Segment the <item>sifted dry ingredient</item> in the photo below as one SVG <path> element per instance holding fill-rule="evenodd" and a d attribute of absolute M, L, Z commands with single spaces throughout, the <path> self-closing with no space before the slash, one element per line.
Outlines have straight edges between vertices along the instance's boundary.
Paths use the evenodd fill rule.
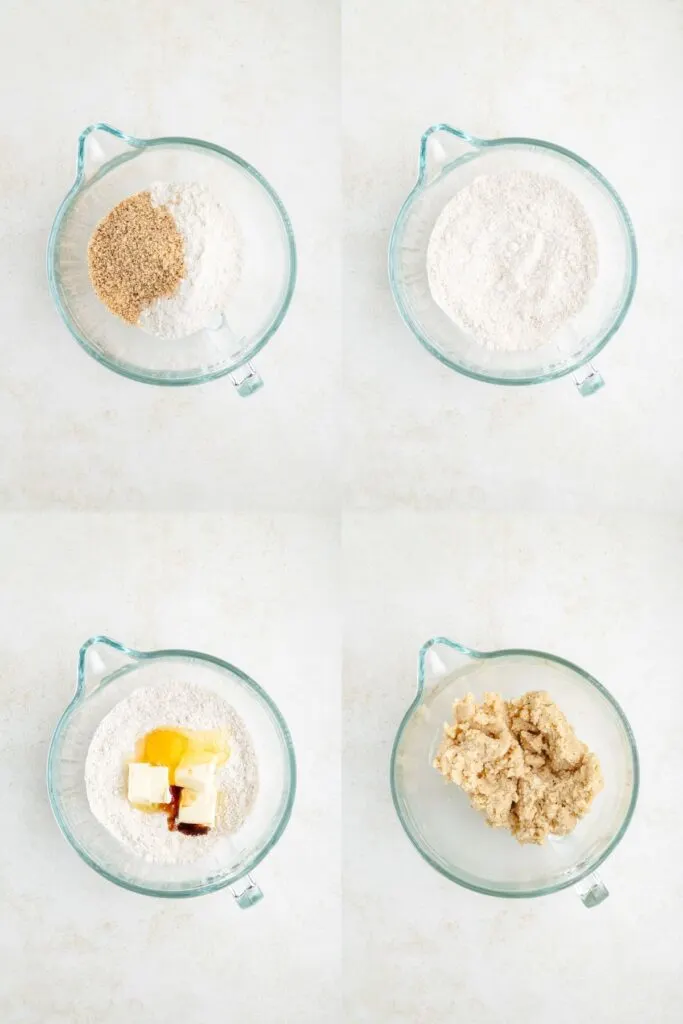
<path fill-rule="evenodd" d="M 90 279 L 99 298 L 115 314 L 132 324 L 136 324 L 143 309 L 157 299 L 173 296 L 185 276 L 184 241 L 173 216 L 165 207 L 153 205 L 150 191 L 142 191 L 121 201 L 99 222 L 88 244 L 88 263 Z"/>
<path fill-rule="evenodd" d="M 577 737 L 563 713 L 546 692 L 529 692 L 516 700 L 506 701 L 498 693 L 487 693 L 478 705 L 471 693 L 453 705 L 453 725 L 444 725 L 444 736 L 433 766 L 468 794 L 472 806 L 484 814 L 489 825 L 509 829 L 520 843 L 543 844 L 549 834 L 561 836 L 569 834 L 588 811 L 595 796 L 602 790 L 604 783 L 598 759 Z"/>
<path fill-rule="evenodd" d="M 160 338 L 171 340 L 189 336 L 221 321 L 241 279 L 243 241 L 238 223 L 231 211 L 219 201 L 211 191 L 198 182 L 155 182 L 150 185 L 151 200 L 155 207 L 164 206 L 171 214 L 184 242 L 185 276 L 174 295 L 156 300 L 142 311 L 138 326 L 143 330 Z"/>
<path fill-rule="evenodd" d="M 522 169 L 511 172 L 479 175 L 451 199 L 438 216 L 427 246 L 427 272 L 430 291 L 437 305 L 477 343 L 490 349 L 512 352 L 537 349 L 548 341 L 584 307 L 597 276 L 598 252 L 594 226 L 578 197 L 556 179 Z"/>

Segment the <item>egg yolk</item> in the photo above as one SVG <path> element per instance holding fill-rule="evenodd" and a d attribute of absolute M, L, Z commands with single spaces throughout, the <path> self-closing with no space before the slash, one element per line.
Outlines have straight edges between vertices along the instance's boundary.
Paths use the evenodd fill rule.
<path fill-rule="evenodd" d="M 145 763 L 167 767 L 169 771 L 169 780 L 172 786 L 175 781 L 175 771 L 179 764 L 199 764 L 214 760 L 217 766 L 222 765 L 228 759 L 230 751 L 226 735 L 219 730 L 199 731 L 161 727 L 153 730 L 145 735 L 138 743 L 136 749 L 136 760 Z"/>

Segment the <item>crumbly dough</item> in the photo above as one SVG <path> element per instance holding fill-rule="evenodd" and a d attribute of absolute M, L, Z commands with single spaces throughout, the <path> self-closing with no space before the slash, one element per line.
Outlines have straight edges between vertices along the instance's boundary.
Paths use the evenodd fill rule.
<path fill-rule="evenodd" d="M 453 705 L 453 725 L 444 725 L 444 737 L 434 762 L 435 768 L 467 793 L 474 808 L 483 812 L 489 825 L 509 829 L 520 843 L 543 844 L 549 834 L 561 836 L 568 834 L 588 811 L 595 796 L 602 790 L 604 783 L 598 759 L 576 736 L 572 727 L 546 692 L 534 691 L 507 702 L 498 693 L 485 693 L 483 701 L 478 705 L 471 692 Z"/>

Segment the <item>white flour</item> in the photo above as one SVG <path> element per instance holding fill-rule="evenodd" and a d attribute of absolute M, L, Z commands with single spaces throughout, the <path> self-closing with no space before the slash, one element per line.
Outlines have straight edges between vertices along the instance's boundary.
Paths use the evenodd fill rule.
<path fill-rule="evenodd" d="M 258 771 L 252 742 L 244 723 L 229 703 L 211 690 L 191 684 L 177 683 L 139 688 L 117 704 L 103 719 L 95 732 L 86 757 L 85 780 L 88 799 L 93 814 L 116 838 L 140 857 L 156 863 L 188 863 L 202 858 L 220 836 L 236 832 L 249 814 L 258 790 Z M 226 729 L 229 735 L 230 758 L 217 772 L 219 795 L 215 828 L 205 836 L 190 836 L 168 830 L 166 814 L 136 810 L 127 799 L 127 761 L 133 756 L 137 740 L 153 728 L 171 726 L 201 730 Z"/>
<path fill-rule="evenodd" d="M 428 243 L 427 272 L 431 295 L 443 311 L 481 345 L 493 349 L 512 351 L 535 349 L 548 341 L 554 333 L 583 307 L 597 274 L 597 243 L 593 227 L 579 199 L 556 179 L 526 171 L 479 176 L 452 198 L 439 215 Z"/>
<path fill-rule="evenodd" d="M 185 276 L 173 297 L 156 300 L 141 313 L 138 325 L 147 332 L 166 339 L 184 338 L 207 327 L 219 325 L 221 316 L 240 279 L 242 242 L 238 226 L 231 212 L 223 207 L 206 188 L 197 183 L 175 183 L 155 182 L 149 188 L 153 206 L 166 206 L 173 217 L 184 241 Z"/>

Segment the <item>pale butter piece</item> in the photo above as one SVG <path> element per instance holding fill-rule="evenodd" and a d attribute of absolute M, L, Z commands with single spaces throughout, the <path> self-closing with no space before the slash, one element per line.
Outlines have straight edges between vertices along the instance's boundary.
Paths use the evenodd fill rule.
<path fill-rule="evenodd" d="M 193 791 L 189 789 L 183 789 L 181 795 L 177 818 L 177 822 L 204 826 L 212 828 L 215 823 L 217 796 L 217 789 L 212 783 L 200 792 Z"/>
<path fill-rule="evenodd" d="M 169 785 L 169 772 L 167 767 L 135 762 L 129 764 L 128 777 L 128 798 L 131 803 L 142 806 L 162 805 L 171 803 L 171 796 Z"/>
<path fill-rule="evenodd" d="M 175 785 L 196 792 L 203 792 L 211 787 L 215 788 L 216 760 L 211 760 L 199 763 L 181 760 L 175 770 Z"/>

